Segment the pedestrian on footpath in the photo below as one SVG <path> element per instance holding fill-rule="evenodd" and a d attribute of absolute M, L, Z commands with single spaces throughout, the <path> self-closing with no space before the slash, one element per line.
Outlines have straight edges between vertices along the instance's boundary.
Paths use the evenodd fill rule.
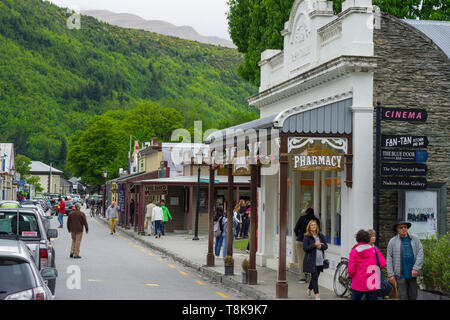
<path fill-rule="evenodd" d="M 380 251 L 375 247 L 370 244 L 370 233 L 364 230 L 359 230 L 356 235 L 356 240 L 357 244 L 351 249 L 348 265 L 348 274 L 352 281 L 351 287 L 352 291 L 352 300 L 362 300 L 363 296 L 367 300 L 377 300 L 378 295 L 378 291 L 380 288 L 381 279 L 380 277 L 382 268 L 386 267 L 386 260 Z M 380 265 L 378 268 L 377 257 Z"/>
<path fill-rule="evenodd" d="M 399 300 L 416 300 L 418 291 L 417 282 L 417 278 L 422 267 L 424 258 L 424 254 L 422 245 L 419 239 L 415 236 L 408 233 L 408 229 L 412 226 L 410 222 L 400 220 L 394 225 L 393 230 L 398 234 L 390 240 L 387 247 L 387 269 L 389 281 L 393 286 L 397 285 Z"/>
<path fill-rule="evenodd" d="M 62 198 L 59 198 L 58 201 L 59 201 L 58 210 L 58 220 L 60 224 L 61 225 L 57 228 L 63 228 L 63 219 L 65 212 L 65 203 Z"/>
<path fill-rule="evenodd" d="M 311 220 L 315 220 L 320 229 L 320 221 L 314 214 L 314 210 L 311 208 L 306 208 L 301 212 L 305 215 L 301 215 L 298 220 L 294 229 L 294 232 L 296 236 L 296 250 L 298 259 L 299 273 L 301 277 L 298 283 L 306 283 L 306 272 L 303 271 L 303 263 L 305 255 L 305 251 L 303 249 L 303 243 L 304 235 L 306 231 L 308 225 Z M 309 205 L 306 203 L 305 207 Z"/>
<path fill-rule="evenodd" d="M 320 300 L 320 297 L 318 283 L 318 279 L 321 271 L 323 273 L 323 265 L 325 258 L 325 251 L 328 247 L 325 236 L 320 232 L 319 224 L 313 219 L 307 225 L 303 240 L 303 249 L 305 252 L 305 256 L 303 264 L 303 271 L 311 274 L 311 278 L 307 292 L 308 298 L 312 298 L 311 293 L 312 289 L 314 291 L 316 300 Z"/>
<path fill-rule="evenodd" d="M 67 228 L 69 233 L 71 233 L 72 240 L 72 244 L 70 252 L 70 258 L 74 258 L 76 259 L 81 258 L 80 253 L 80 247 L 82 239 L 83 231 L 83 227 L 88 235 L 88 224 L 86 219 L 86 215 L 81 210 L 81 205 L 76 202 L 74 210 L 70 212 L 67 221 Z"/>
<path fill-rule="evenodd" d="M 239 234 L 239 231 L 242 225 L 242 221 L 241 216 L 242 218 L 240 211 L 242 206 L 241 205 L 241 204 L 243 200 L 241 200 L 241 202 L 235 206 L 234 210 L 233 211 L 233 222 L 236 222 L 236 225 L 233 225 L 233 236 L 237 238 Z"/>
<path fill-rule="evenodd" d="M 154 221 L 155 225 L 155 238 L 157 238 L 161 237 L 161 224 L 164 220 L 164 215 L 163 210 L 161 207 L 161 206 L 160 202 L 157 202 L 155 207 L 153 208 L 152 213 L 152 220 Z"/>
<path fill-rule="evenodd" d="M 134 218 L 135 206 L 134 199 L 131 199 L 130 204 L 130 223 L 132 226 L 134 222 Z"/>
<path fill-rule="evenodd" d="M 114 200 L 111 204 L 108 208 L 106 212 L 106 217 L 109 221 L 110 223 L 110 233 L 111 235 L 116 232 L 117 231 L 115 231 L 119 214 L 119 209 Z"/>
<path fill-rule="evenodd" d="M 154 207 L 155 207 L 154 201 L 153 199 L 149 201 L 151 202 L 146 206 L 145 219 L 146 217 L 146 225 L 145 229 L 147 229 L 147 235 L 151 235 L 152 233 L 152 229 L 154 229 L 152 217 L 152 212 Z"/>
<path fill-rule="evenodd" d="M 223 207 L 219 206 L 216 209 L 216 213 L 214 219 L 214 223 L 215 243 L 215 256 L 219 258 L 220 252 L 220 250 L 223 242 L 224 236 L 224 230 L 222 222 L 222 220 L 224 217 L 224 212 Z"/>
<path fill-rule="evenodd" d="M 168 209 L 165 205 L 165 200 L 161 200 L 161 207 L 163 211 L 164 219 L 162 223 L 161 224 L 161 232 L 164 237 L 165 234 L 165 224 L 170 220 L 172 220 L 172 218 Z"/>
<path fill-rule="evenodd" d="M 222 220 L 223 232 L 224 236 L 223 241 L 224 247 L 223 252 L 223 256 L 224 260 L 227 255 L 227 217 L 225 212 Z M 236 218 L 238 216 L 233 214 L 232 223 L 232 246 L 233 244 L 236 232 L 237 225 L 238 225 L 242 222 Z M 236 212 L 237 208 L 240 207 L 239 204 L 235 207 L 234 212 Z"/>

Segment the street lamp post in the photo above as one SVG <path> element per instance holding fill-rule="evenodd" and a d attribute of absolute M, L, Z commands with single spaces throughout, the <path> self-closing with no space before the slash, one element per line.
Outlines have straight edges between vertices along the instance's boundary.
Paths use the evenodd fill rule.
<path fill-rule="evenodd" d="M 191 240 L 199 240 L 198 235 L 198 226 L 199 212 L 200 192 L 200 180 L 201 168 L 203 157 L 203 155 L 201 151 L 199 149 L 199 152 L 197 154 L 198 176 L 197 187 L 197 193 L 196 208 L 196 212 L 195 231 L 194 238 Z"/>
<path fill-rule="evenodd" d="M 104 168 L 103 175 L 105 179 L 105 183 L 103 189 L 103 195 L 102 199 L 103 197 L 102 210 L 103 208 L 102 213 L 104 217 L 105 215 L 105 211 L 106 195 L 106 183 L 107 175 L 108 173 L 106 168 L 105 170 Z"/>

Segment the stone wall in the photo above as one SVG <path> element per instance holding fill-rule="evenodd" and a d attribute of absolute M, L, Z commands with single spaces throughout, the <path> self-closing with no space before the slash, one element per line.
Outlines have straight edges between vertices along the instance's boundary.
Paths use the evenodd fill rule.
<path fill-rule="evenodd" d="M 427 182 L 447 182 L 446 191 L 446 231 L 450 231 L 450 186 L 448 182 L 450 175 L 450 64 L 448 57 L 427 37 L 419 31 L 401 20 L 386 14 L 382 14 L 381 21 L 381 29 L 374 30 L 375 55 L 379 58 L 377 67 L 374 75 L 374 103 L 381 102 L 383 106 L 390 107 L 427 109 L 428 118 L 425 124 L 417 124 L 395 121 L 382 121 L 382 132 L 386 134 L 407 134 L 428 136 L 429 141 L 428 150 L 429 156 L 427 163 L 428 169 Z M 381 190 L 380 197 L 380 248 L 385 249 L 389 240 L 394 234 L 392 227 L 397 218 L 398 194 L 397 190 Z M 375 122 L 374 124 L 374 146 L 375 144 Z"/>

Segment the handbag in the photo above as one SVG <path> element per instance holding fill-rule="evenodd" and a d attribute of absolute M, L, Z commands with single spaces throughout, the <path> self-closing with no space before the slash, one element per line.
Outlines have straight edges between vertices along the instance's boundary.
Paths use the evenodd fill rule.
<path fill-rule="evenodd" d="M 379 268 L 380 276 L 379 274 L 380 282 L 380 288 L 378 291 L 378 296 L 380 297 L 384 297 L 389 295 L 393 288 L 393 287 L 389 281 L 387 281 L 382 273 L 378 257 L 376 249 L 374 248 L 375 253 L 377 262 L 377 264 Z"/>

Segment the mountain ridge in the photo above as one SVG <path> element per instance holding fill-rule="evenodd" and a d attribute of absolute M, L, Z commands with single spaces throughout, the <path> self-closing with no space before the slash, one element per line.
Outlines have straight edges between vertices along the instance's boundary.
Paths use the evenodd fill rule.
<path fill-rule="evenodd" d="M 147 20 L 135 14 L 129 13 L 118 13 L 108 10 L 82 10 L 80 14 L 91 16 L 101 21 L 114 25 L 125 28 L 140 29 L 165 35 L 172 36 L 193 41 L 197 41 L 203 43 L 222 46 L 235 49 L 236 47 L 232 41 L 215 36 L 205 36 L 200 34 L 192 27 L 187 25 L 177 26 L 169 22 L 162 20 Z"/>

